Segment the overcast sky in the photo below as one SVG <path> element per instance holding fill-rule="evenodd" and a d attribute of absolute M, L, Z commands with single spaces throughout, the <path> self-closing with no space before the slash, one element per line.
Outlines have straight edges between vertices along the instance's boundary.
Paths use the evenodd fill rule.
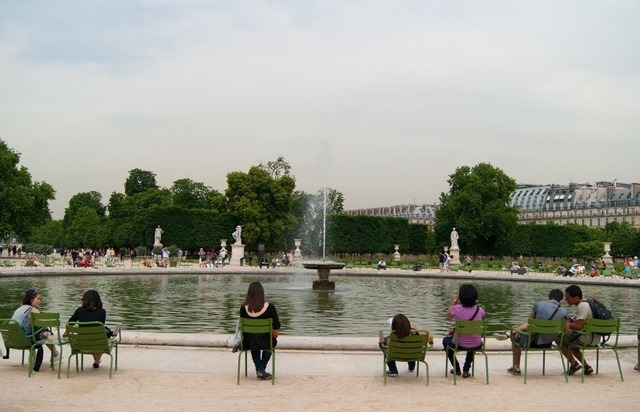
<path fill-rule="evenodd" d="M 328 185 L 344 193 L 346 209 L 437 201 L 440 193 L 448 190 L 447 178 L 458 166 L 490 162 L 520 183 L 563 184 L 617 179 L 622 182 L 640 182 L 640 4 L 637 0 L 515 1 L 306 1 L 90 0 L 22 1 L 0 0 L 0 137 L 15 150 L 36 181 L 47 181 L 58 193 L 51 207 L 54 218 L 61 218 L 72 194 L 94 190 L 101 193 L 105 204 L 113 191 L 122 192 L 129 169 L 139 168 L 156 173 L 159 186 L 168 187 L 179 178 L 191 178 L 224 192 L 227 173 L 283 156 L 290 164 L 299 189 L 313 193 L 322 186 L 322 146 L 328 145 Z"/>

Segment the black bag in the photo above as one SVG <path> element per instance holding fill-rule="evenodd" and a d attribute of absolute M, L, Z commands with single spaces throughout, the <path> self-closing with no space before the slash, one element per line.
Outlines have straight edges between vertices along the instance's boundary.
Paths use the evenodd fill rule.
<path fill-rule="evenodd" d="M 613 314 L 608 310 L 604 304 L 595 299 L 587 299 L 593 315 L 593 318 L 598 319 L 609 320 L 614 318 Z"/>
<path fill-rule="evenodd" d="M 609 320 L 614 318 L 613 314 L 608 310 L 604 304 L 595 299 L 586 299 L 590 307 L 592 312 L 593 318 L 598 319 Z M 607 342 L 610 337 L 610 334 L 600 334 L 603 343 Z"/>

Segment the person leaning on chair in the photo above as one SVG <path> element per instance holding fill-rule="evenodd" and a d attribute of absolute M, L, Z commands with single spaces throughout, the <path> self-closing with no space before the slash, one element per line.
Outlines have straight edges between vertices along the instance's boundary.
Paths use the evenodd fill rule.
<path fill-rule="evenodd" d="M 570 306 L 573 305 L 577 306 L 577 313 L 575 319 L 569 319 L 565 324 L 565 333 L 563 342 L 561 342 L 561 349 L 563 354 L 568 360 L 570 364 L 568 374 L 572 375 L 584 367 L 584 374 L 589 375 L 593 374 L 593 368 L 585 360 L 582 366 L 577 359 L 581 359 L 582 353 L 578 348 L 568 348 L 569 344 L 583 343 L 586 338 L 590 345 L 599 342 L 600 335 L 591 333 L 589 337 L 577 332 L 583 330 L 585 326 L 587 318 L 592 318 L 593 314 L 589 303 L 583 299 L 582 291 L 580 287 L 576 285 L 570 285 L 565 290 L 565 299 Z"/>
<path fill-rule="evenodd" d="M 100 322 L 104 325 L 106 322 L 106 311 L 103 306 L 99 293 L 94 290 L 87 290 L 82 297 L 82 306 L 77 308 L 72 316 L 70 317 L 69 322 Z M 93 356 L 94 360 L 93 367 L 97 369 L 100 365 L 100 364 L 103 353 L 94 353 Z M 105 326 L 105 332 L 108 337 L 116 337 L 119 333 L 120 327 L 118 326 L 112 331 Z"/>
<path fill-rule="evenodd" d="M 446 336 L 443 340 L 443 345 L 449 360 L 454 368 L 450 371 L 465 378 L 471 377 L 469 371 L 474 359 L 475 350 L 480 349 L 483 343 L 481 335 L 463 335 L 459 337 L 454 334 Z M 482 320 L 485 316 L 485 310 L 476 304 L 478 297 L 477 289 L 472 284 L 464 284 L 460 286 L 458 294 L 447 311 L 446 316 L 455 320 Z M 459 349 L 467 350 L 466 356 L 463 368 L 461 373 L 459 364 L 455 358 L 453 350 L 456 344 L 457 341 Z"/>
<path fill-rule="evenodd" d="M 263 287 L 260 282 L 253 282 L 249 285 L 244 302 L 240 309 L 240 317 L 251 319 L 267 319 L 271 317 L 272 321 L 273 334 L 257 334 L 245 333 L 242 347 L 250 349 L 253 362 L 255 366 L 257 378 L 265 380 L 270 380 L 273 376 L 265 370 L 271 357 L 271 352 L 268 351 L 270 345 L 268 339 L 272 339 L 274 349 L 277 344 L 277 339 L 278 332 L 281 326 L 275 306 L 265 300 L 265 296 Z"/>
<path fill-rule="evenodd" d="M 410 335 L 418 335 L 419 331 L 413 329 L 409 320 L 404 314 L 397 314 L 391 319 L 390 325 L 393 332 L 394 332 L 397 339 L 403 339 Z M 387 376 L 394 377 L 398 376 L 398 369 L 395 361 L 388 361 L 387 363 L 388 369 Z M 380 331 L 379 342 L 381 348 L 386 346 L 389 338 L 384 336 L 382 331 Z M 413 361 L 408 363 L 408 369 L 411 373 L 415 369 L 416 363 Z M 431 333 L 427 331 L 428 337 L 428 343 L 433 346 L 433 337 Z"/>
<path fill-rule="evenodd" d="M 33 333 L 30 318 L 32 313 L 40 313 L 40 307 L 42 300 L 42 294 L 37 290 L 31 289 L 26 292 L 20 307 L 13 312 L 12 319 L 19 324 L 24 334 L 28 337 L 32 337 Z M 36 357 L 34 362 L 33 371 L 38 372 L 41 366 L 43 359 L 43 350 L 42 346 L 38 346 L 36 350 Z M 33 338 L 36 340 L 40 340 L 45 338 L 53 333 L 47 329 L 45 330 L 40 330 Z M 47 345 L 53 354 L 54 358 L 56 358 L 60 355 L 54 345 Z M 6 356 L 8 357 L 8 348 Z"/>
<path fill-rule="evenodd" d="M 566 318 L 566 310 L 559 305 L 564 295 L 560 289 L 554 289 L 549 292 L 548 300 L 540 301 L 534 304 L 530 317 L 531 318 L 546 320 Z M 493 335 L 499 340 L 510 338 L 512 342 L 519 344 L 513 346 L 513 366 L 507 369 L 508 372 L 515 375 L 521 375 L 520 364 L 521 355 L 523 349 L 527 349 L 528 341 L 528 334 L 524 332 L 528 329 L 528 323 L 526 322 L 511 331 L 510 336 L 498 334 Z M 531 348 L 550 348 L 553 341 L 558 338 L 558 334 L 542 334 L 531 340 Z"/>

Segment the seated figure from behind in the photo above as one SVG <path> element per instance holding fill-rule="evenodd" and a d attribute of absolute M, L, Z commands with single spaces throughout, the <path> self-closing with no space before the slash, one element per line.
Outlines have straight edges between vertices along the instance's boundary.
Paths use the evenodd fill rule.
<path fill-rule="evenodd" d="M 474 359 L 475 351 L 482 348 L 483 342 L 481 335 L 463 335 L 459 337 L 454 333 L 447 335 L 443 340 L 443 343 L 447 356 L 454 368 L 450 370 L 452 374 L 460 375 L 464 378 L 468 378 L 471 376 L 469 372 Z M 478 294 L 477 289 L 471 284 L 462 284 L 459 289 L 458 294 L 444 315 L 455 320 L 482 320 L 485 316 L 485 310 L 477 304 Z M 458 348 L 467 351 L 465 361 L 461 372 L 459 364 L 454 356 L 453 350 L 457 342 Z"/>
<path fill-rule="evenodd" d="M 424 334 L 424 331 L 418 331 L 413 327 L 407 317 L 403 314 L 398 314 L 389 320 L 392 331 L 398 339 L 403 339 L 410 335 L 417 335 L 421 333 Z M 395 377 L 398 376 L 398 371 L 396 362 L 392 360 L 387 362 L 388 369 L 387 376 Z M 379 333 L 379 345 L 381 349 L 386 348 L 389 336 L 384 336 L 382 330 Z M 408 369 L 411 373 L 415 368 L 415 362 L 408 362 Z M 428 343 L 433 346 L 433 337 L 430 332 L 426 332 L 428 334 Z"/>
<path fill-rule="evenodd" d="M 384 259 L 380 259 L 377 264 L 377 269 L 380 270 L 386 270 L 386 261 Z"/>
<path fill-rule="evenodd" d="M 554 289 L 549 292 L 548 300 L 540 301 L 534 304 L 529 318 L 548 320 L 566 318 L 566 310 L 560 306 L 564 295 L 561 289 Z M 525 322 L 512 331 L 509 336 L 512 342 L 519 344 L 513 346 L 513 365 L 507 371 L 515 375 L 521 375 L 520 362 L 522 350 L 528 348 L 528 334 L 526 333 L 529 323 Z M 553 342 L 558 338 L 558 334 L 539 334 L 532 337 L 531 348 L 550 348 Z M 503 340 L 503 335 L 496 334 L 495 337 L 500 340 Z"/>

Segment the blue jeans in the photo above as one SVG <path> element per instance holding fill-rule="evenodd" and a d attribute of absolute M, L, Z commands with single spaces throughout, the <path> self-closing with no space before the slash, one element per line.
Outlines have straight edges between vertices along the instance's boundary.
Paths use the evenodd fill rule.
<path fill-rule="evenodd" d="M 271 357 L 271 352 L 267 351 L 255 350 L 251 350 L 251 356 L 255 366 L 257 372 L 265 372 L 268 363 Z"/>
<path fill-rule="evenodd" d="M 454 352 L 455 344 L 452 336 L 446 336 L 443 340 L 443 345 L 446 352 L 447 357 L 451 363 L 455 370 L 455 374 L 460 374 L 460 368 L 458 363 L 454 356 Z M 473 348 L 466 348 L 459 346 L 458 349 L 467 350 L 466 355 L 465 361 L 463 367 L 463 372 L 467 372 L 469 371 L 474 360 L 474 351 L 482 348 L 482 344 L 478 346 Z"/>

